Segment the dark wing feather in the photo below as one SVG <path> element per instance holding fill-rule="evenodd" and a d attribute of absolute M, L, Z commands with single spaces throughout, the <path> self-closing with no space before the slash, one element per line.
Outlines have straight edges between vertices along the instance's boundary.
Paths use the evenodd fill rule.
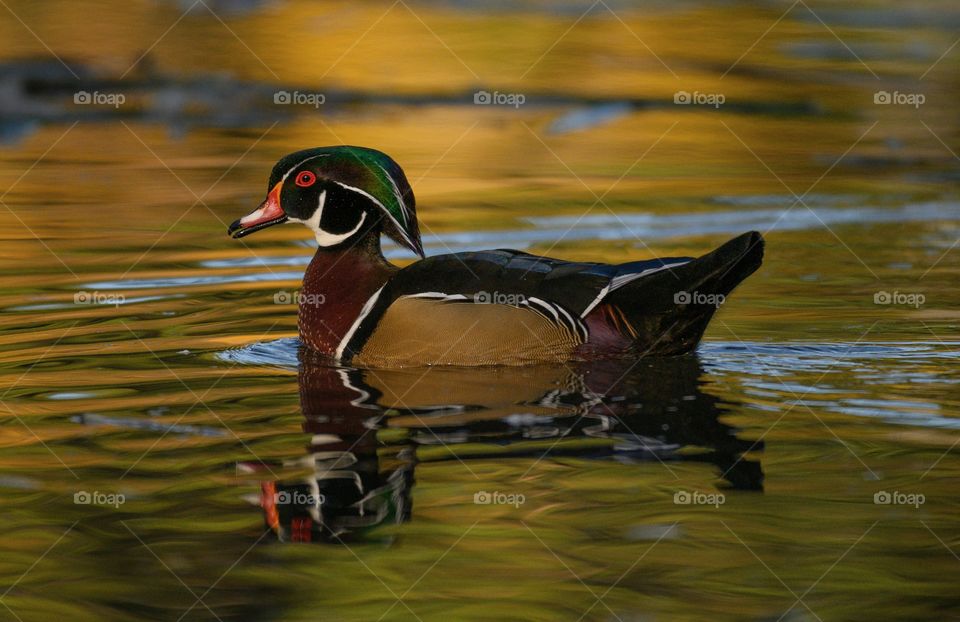
<path fill-rule="evenodd" d="M 497 250 L 448 254 L 429 257 L 396 272 L 382 290 L 342 347 L 341 359 L 349 360 L 360 350 L 390 306 L 401 297 L 432 292 L 453 296 L 462 296 L 471 302 L 480 294 L 507 296 L 521 296 L 526 299 L 536 298 L 566 310 L 577 321 L 603 296 L 614 279 L 688 261 L 688 258 L 672 258 L 633 262 L 618 265 L 572 262 L 537 256 L 520 251 Z"/>
<path fill-rule="evenodd" d="M 438 255 L 415 263 L 395 274 L 383 293 L 394 297 L 432 291 L 472 297 L 481 292 L 534 297 L 562 305 L 577 316 L 581 315 L 614 278 L 689 260 L 685 258 L 658 259 L 614 265 L 609 264 L 572 262 L 537 256 L 514 250 L 495 250 Z"/>

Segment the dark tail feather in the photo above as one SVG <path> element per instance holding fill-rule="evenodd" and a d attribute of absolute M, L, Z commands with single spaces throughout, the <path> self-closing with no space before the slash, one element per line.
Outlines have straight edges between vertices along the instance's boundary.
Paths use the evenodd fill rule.
<path fill-rule="evenodd" d="M 714 313 L 730 292 L 762 264 L 764 241 L 759 232 L 749 232 L 734 238 L 715 250 L 682 266 L 661 271 L 628 284 L 613 292 L 605 301 L 618 307 L 626 316 L 636 333 L 633 349 L 637 355 L 651 354 L 656 355 L 682 354 L 695 348 Z"/>

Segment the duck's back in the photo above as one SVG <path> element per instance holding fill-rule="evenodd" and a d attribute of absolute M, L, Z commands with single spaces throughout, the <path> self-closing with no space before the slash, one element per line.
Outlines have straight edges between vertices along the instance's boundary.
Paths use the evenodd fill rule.
<path fill-rule="evenodd" d="M 463 365 L 511 364 L 591 358 L 685 351 L 695 346 L 715 307 L 676 299 L 676 294 L 698 286 L 702 293 L 725 295 L 760 264 L 763 243 L 758 234 L 744 234 L 701 259 L 669 258 L 614 265 L 563 261 L 511 250 L 500 250 L 446 254 L 427 258 L 393 274 L 384 286 L 370 298 L 337 349 L 338 359 L 361 366 L 386 367 L 438 364 Z M 673 330 L 664 324 L 675 319 Z"/>

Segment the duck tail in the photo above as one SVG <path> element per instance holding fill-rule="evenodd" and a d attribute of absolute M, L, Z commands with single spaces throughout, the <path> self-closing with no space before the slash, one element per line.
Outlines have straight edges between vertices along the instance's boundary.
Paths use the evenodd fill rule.
<path fill-rule="evenodd" d="M 660 271 L 629 283 L 611 293 L 594 313 L 619 316 L 620 324 L 630 330 L 620 332 L 631 340 L 630 352 L 639 355 L 662 355 L 683 354 L 695 348 L 711 318 L 735 287 L 760 267 L 763 258 L 764 242 L 759 232 L 748 232 L 729 241 L 706 255 L 679 266 Z"/>

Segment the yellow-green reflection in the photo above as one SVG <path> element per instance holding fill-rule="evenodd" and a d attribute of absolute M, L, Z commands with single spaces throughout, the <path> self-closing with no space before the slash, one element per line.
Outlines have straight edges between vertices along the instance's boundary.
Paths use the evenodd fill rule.
<path fill-rule="evenodd" d="M 3 129 L 13 136 L 0 147 L 0 303 L 1 493 L 8 528 L 0 557 L 4 602 L 21 620 L 179 619 L 294 620 L 459 619 L 778 619 L 811 584 L 821 581 L 786 617 L 927 619 L 955 609 L 957 529 L 956 389 L 957 253 L 956 69 L 955 10 L 936 3 L 851 2 L 827 6 L 781 4 L 595 6 L 537 4 L 486 11 L 447 3 L 251 3 L 238 9 L 209 1 L 226 26 L 201 5 L 179 2 L 8 2 L 0 27 L 0 61 L 8 68 L 55 53 L 92 84 L 130 85 L 130 108 L 97 117 L 71 103 L 70 84 L 53 94 L 20 94 L 3 73 Z M 670 449 L 656 455 L 615 450 L 637 440 L 575 432 L 562 440 L 545 432 L 574 422 L 580 405 L 540 399 L 587 385 L 603 370 L 436 371 L 416 385 L 420 370 L 359 379 L 383 394 L 372 413 L 384 417 L 364 455 L 366 474 L 416 473 L 402 488 L 410 520 L 380 523 L 316 547 L 280 544 L 255 504 L 261 482 L 303 480 L 324 437 L 352 430 L 317 419 L 356 408 L 342 384 L 316 390 L 327 402 L 306 406 L 285 338 L 296 336 L 294 308 L 273 302 L 277 290 L 294 291 L 310 251 L 304 230 L 279 227 L 237 243 L 225 237 L 226 224 L 261 200 L 270 168 L 279 156 L 302 147 L 341 142 L 374 146 L 396 157 L 414 184 L 429 253 L 482 240 L 573 259 L 613 261 L 703 253 L 745 227 L 767 228 L 789 208 L 784 225 L 769 232 L 766 263 L 720 310 L 692 372 L 645 362 L 627 375 L 631 430 Z M 230 122 L 239 105 L 228 100 L 174 105 L 191 80 L 267 88 L 251 99 L 251 117 Z M 348 94 L 316 110 L 271 109 L 271 86 Z M 763 474 L 762 490 L 732 483 L 720 460 L 763 438 L 745 460 Z M 518 109 L 473 105 L 471 93 L 480 88 L 527 96 Z M 921 108 L 873 104 L 878 89 L 926 95 Z M 880 490 L 923 493 L 922 507 L 877 505 L 872 497 Z M 725 94 L 720 109 L 672 104 L 680 91 Z M 676 491 L 724 492 L 721 507 L 674 504 Z M 667 409 L 708 402 L 681 439 Z M 521 507 L 474 504 L 480 490 L 523 494 Z M 125 495 L 121 507 L 74 504 L 77 491 Z M 925 294 L 921 306 L 875 304 L 880 291 Z M 77 304 L 77 294 L 118 298 L 124 304 Z M 734 433 L 725 453 L 706 432 Z M 502 433 L 508 419 L 520 438 Z"/>

